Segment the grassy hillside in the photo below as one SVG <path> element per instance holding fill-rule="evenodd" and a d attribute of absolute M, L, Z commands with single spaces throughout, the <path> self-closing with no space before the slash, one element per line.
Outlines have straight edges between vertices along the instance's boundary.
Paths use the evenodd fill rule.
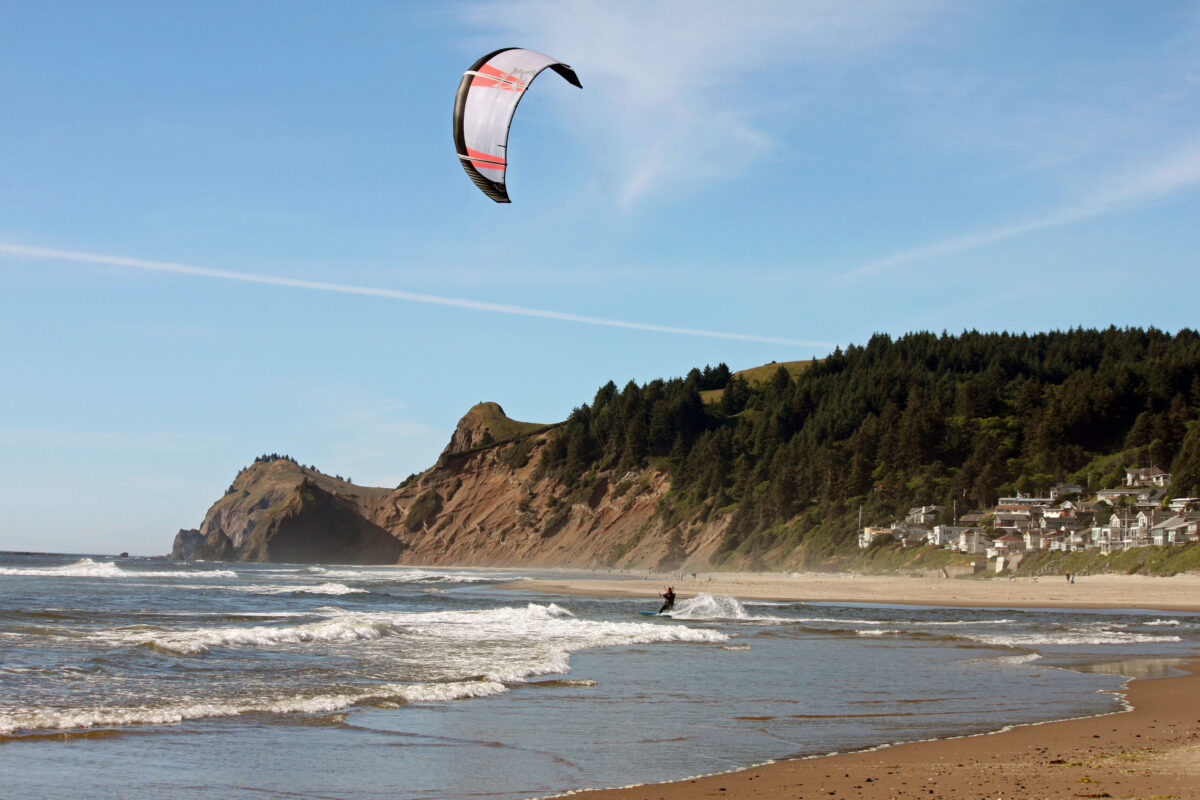
<path fill-rule="evenodd" d="M 479 420 L 491 435 L 494 442 L 499 443 L 513 440 L 521 436 L 539 432 L 549 427 L 547 424 L 524 422 L 511 419 L 505 415 L 501 406 L 493 402 L 485 402 L 477 405 L 471 410 L 479 415 Z"/>
<path fill-rule="evenodd" d="M 819 363 L 819 359 L 809 360 L 785 362 L 773 362 L 733 373 L 736 376 L 744 380 L 752 387 L 761 385 L 770 379 L 781 366 L 794 379 L 815 363 Z M 701 391 L 701 397 L 705 403 L 719 403 L 724 395 L 724 388 Z"/>

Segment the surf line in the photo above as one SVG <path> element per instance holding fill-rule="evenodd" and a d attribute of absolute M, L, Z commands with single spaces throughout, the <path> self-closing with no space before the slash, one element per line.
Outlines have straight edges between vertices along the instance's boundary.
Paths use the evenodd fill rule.
<path fill-rule="evenodd" d="M 0 242 L 0 254 L 36 259 L 115 266 L 223 280 L 354 295 L 375 297 L 504 314 L 555 320 L 582 324 L 681 335 L 820 349 L 832 349 L 832 343 L 670 326 L 640 322 L 609 319 L 571 313 L 467 299 L 417 293 L 402 290 L 311 280 L 190 265 L 180 263 L 22 245 Z"/>

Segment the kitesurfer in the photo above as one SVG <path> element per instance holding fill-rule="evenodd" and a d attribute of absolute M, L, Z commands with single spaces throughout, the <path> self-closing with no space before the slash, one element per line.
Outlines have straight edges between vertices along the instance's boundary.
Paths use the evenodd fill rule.
<path fill-rule="evenodd" d="M 664 603 L 657 613 L 661 614 L 673 609 L 676 597 L 673 587 L 668 586 L 666 592 L 661 595 L 664 599 Z"/>

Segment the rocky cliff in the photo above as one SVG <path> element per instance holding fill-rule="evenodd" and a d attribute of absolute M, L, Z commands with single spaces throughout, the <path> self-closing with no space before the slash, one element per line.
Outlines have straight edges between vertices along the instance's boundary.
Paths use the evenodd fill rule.
<path fill-rule="evenodd" d="M 670 487 L 666 474 L 653 468 L 597 475 L 572 490 L 536 468 L 552 433 L 549 426 L 511 421 L 497 404 L 485 402 L 467 412 L 435 466 L 394 490 L 354 486 L 283 458 L 253 465 L 240 473 L 225 495 L 210 508 L 199 532 L 180 531 L 174 556 L 281 562 L 446 564 L 483 566 L 664 567 L 706 563 L 719 542 L 725 523 L 668 530 L 655 510 Z"/>

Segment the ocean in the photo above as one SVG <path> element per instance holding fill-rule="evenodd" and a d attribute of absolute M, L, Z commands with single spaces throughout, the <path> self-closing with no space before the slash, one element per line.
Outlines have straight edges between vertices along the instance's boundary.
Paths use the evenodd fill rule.
<path fill-rule="evenodd" d="M 766 603 L 705 594 L 679 602 L 671 619 L 640 617 L 637 611 L 657 609 L 658 599 L 559 597 L 502 587 L 521 577 L 555 578 L 568 574 L 551 571 L 194 563 L 132 558 L 0 553 L 0 799 L 54 798 L 525 798 L 709 774 L 784 758 L 995 730 L 1014 724 L 1117 711 L 1124 676 L 1162 674 L 1200 651 L 1200 614 L 1129 610 L 973 609 L 842 603 Z"/>

